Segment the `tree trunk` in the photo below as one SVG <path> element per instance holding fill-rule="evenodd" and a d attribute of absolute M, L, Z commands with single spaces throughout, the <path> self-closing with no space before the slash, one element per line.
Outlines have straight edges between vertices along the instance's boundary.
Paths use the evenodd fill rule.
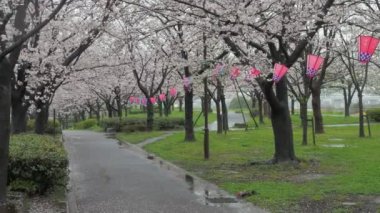
<path fill-rule="evenodd" d="M 320 95 L 321 91 L 320 87 L 318 87 L 311 90 L 312 94 L 312 103 L 313 111 L 315 126 L 315 133 L 320 134 L 324 133 L 323 118 L 321 110 L 321 104 Z"/>
<path fill-rule="evenodd" d="M 100 125 L 100 121 L 101 115 L 100 116 L 101 111 L 100 113 L 101 107 L 99 103 L 98 104 L 97 102 L 96 110 L 95 114 L 96 112 L 97 125 Z"/>
<path fill-rule="evenodd" d="M 23 102 L 19 103 L 12 102 L 12 133 L 14 134 L 18 134 L 23 133 L 27 131 L 27 114 L 29 107 L 29 105 L 28 104 L 24 105 L 21 103 Z"/>
<path fill-rule="evenodd" d="M 362 91 L 359 91 L 358 89 L 357 94 L 358 92 L 359 109 L 359 137 L 365 137 L 364 126 L 364 115 L 363 98 Z"/>
<path fill-rule="evenodd" d="M 81 118 L 82 121 L 86 120 L 86 115 L 85 110 L 82 110 L 80 114 Z"/>
<path fill-rule="evenodd" d="M 249 95 L 251 96 L 251 107 L 253 111 L 256 107 L 257 99 L 254 94 Z"/>
<path fill-rule="evenodd" d="M 119 98 L 121 97 L 117 98 L 116 105 L 117 103 L 117 113 L 119 118 L 122 118 L 123 110 L 121 102 L 121 98 Z"/>
<path fill-rule="evenodd" d="M 182 112 L 183 112 L 183 98 L 181 97 L 177 100 L 179 100 L 179 111 Z M 174 105 L 174 104 L 173 103 L 173 105 Z"/>
<path fill-rule="evenodd" d="M 197 140 L 195 138 L 193 123 L 193 90 L 187 91 L 185 89 L 185 141 L 189 142 Z"/>
<path fill-rule="evenodd" d="M 201 101 L 201 110 L 204 115 L 205 109 L 205 103 L 204 105 L 205 101 L 204 97 L 200 97 Z"/>
<path fill-rule="evenodd" d="M 37 113 L 35 123 L 35 133 L 38 134 L 44 134 L 47 126 L 48 116 L 49 116 L 48 112 L 49 108 L 47 105 L 43 104 L 38 104 L 38 109 L 42 110 L 41 111 Z"/>
<path fill-rule="evenodd" d="M 307 114 L 307 103 L 300 102 L 300 114 L 302 129 L 302 145 L 307 145 L 308 143 L 307 139 L 308 133 L 307 129 L 308 131 Z"/>
<path fill-rule="evenodd" d="M 215 102 L 216 107 L 217 119 L 217 133 L 219 134 L 223 133 L 223 117 L 221 113 L 221 106 L 220 101 L 216 101 L 218 102 Z"/>
<path fill-rule="evenodd" d="M 210 113 L 212 113 L 213 112 L 212 107 L 212 103 L 210 99 L 210 97 L 207 101 L 209 102 L 207 102 L 208 104 L 208 108 L 207 112 Z"/>
<path fill-rule="evenodd" d="M 11 92 L 11 75 L 12 70 L 9 63 L 7 59 L 3 59 L 0 63 L 0 124 L 0 211 L 4 210 L 6 201 L 7 185 L 7 175 L 9 151 L 10 129 L 10 124 Z"/>
<path fill-rule="evenodd" d="M 264 119 L 263 104 L 263 99 L 261 98 L 256 99 L 258 100 L 258 104 L 259 116 L 259 120 L 260 124 L 264 124 Z"/>
<path fill-rule="evenodd" d="M 269 82 L 266 80 L 261 80 L 260 85 L 271 108 L 271 117 L 273 130 L 275 141 L 275 151 L 273 161 L 275 163 L 288 161 L 292 161 L 296 160 L 293 143 L 293 132 L 291 118 L 289 109 L 288 104 L 288 99 L 287 80 L 284 76 L 283 79 L 276 83 L 276 95 L 274 94 L 273 87 L 273 82 Z"/>
<path fill-rule="evenodd" d="M 271 117 L 271 112 L 270 107 L 267 101 L 263 101 L 263 107 L 264 111 L 263 109 L 263 114 L 269 118 Z"/>
<path fill-rule="evenodd" d="M 168 103 L 164 105 L 164 113 L 165 117 L 168 117 L 170 115 L 171 111 L 171 107 L 170 103 Z"/>
<path fill-rule="evenodd" d="M 227 105 L 225 99 L 224 91 L 224 87 L 221 88 L 221 93 L 220 97 L 221 101 L 222 114 L 223 124 L 223 129 L 224 131 L 228 131 L 229 130 L 228 117 L 228 110 Z"/>
<path fill-rule="evenodd" d="M 147 104 L 146 110 L 147 114 L 147 131 L 151 131 L 153 130 L 154 114 L 154 108 L 153 104 L 149 100 Z"/>
<path fill-rule="evenodd" d="M 291 114 L 294 115 L 295 113 L 295 104 L 296 100 L 295 99 L 291 99 Z"/>
<path fill-rule="evenodd" d="M 111 104 L 107 104 L 106 102 L 107 113 L 108 111 L 108 117 L 111 118 L 113 117 L 113 110 Z"/>
<path fill-rule="evenodd" d="M 159 101 L 158 105 L 159 107 L 159 116 L 162 117 L 163 117 L 163 102 Z"/>
<path fill-rule="evenodd" d="M 126 105 L 124 108 L 124 115 L 125 113 L 124 117 L 128 117 L 128 107 Z"/>
<path fill-rule="evenodd" d="M 92 119 L 93 117 L 93 111 L 92 106 L 89 110 L 89 118 Z"/>
<path fill-rule="evenodd" d="M 350 115 L 350 109 L 353 97 L 356 91 L 356 89 L 352 90 L 352 86 L 350 84 L 347 89 L 345 88 L 343 88 L 344 103 L 345 107 L 345 117 L 349 117 Z"/>

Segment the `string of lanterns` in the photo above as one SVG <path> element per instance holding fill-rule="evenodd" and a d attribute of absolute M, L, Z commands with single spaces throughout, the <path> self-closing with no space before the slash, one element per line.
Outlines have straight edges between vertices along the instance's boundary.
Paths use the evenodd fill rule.
<path fill-rule="evenodd" d="M 359 48 L 358 59 L 360 63 L 365 64 L 369 63 L 376 49 L 380 42 L 380 39 L 374 37 L 372 36 L 362 35 L 358 37 L 358 44 Z M 325 59 L 320 56 L 311 54 L 307 56 L 307 64 L 305 73 L 308 78 L 312 79 L 317 76 L 318 72 L 321 68 L 324 63 Z M 289 70 L 290 69 L 286 66 L 277 62 L 274 66 L 273 76 L 272 80 L 276 83 L 279 83 Z M 133 96 L 129 98 L 129 104 L 134 105 L 132 104 L 147 106 L 148 100 L 153 105 L 157 103 L 157 97 L 150 97 L 149 99 L 142 97 L 133 97 Z M 222 63 L 217 63 L 212 73 L 212 79 L 215 80 L 219 76 L 224 76 L 226 73 L 226 65 Z M 249 82 L 256 78 L 261 76 L 262 72 L 254 67 L 247 72 L 245 72 L 245 76 L 244 80 Z M 233 66 L 229 74 L 230 79 L 235 82 L 242 72 L 239 67 Z M 183 84 L 185 91 L 191 91 L 192 87 L 192 77 L 182 77 Z M 169 89 L 169 95 L 173 98 L 177 96 L 177 89 L 173 87 Z M 165 93 L 158 95 L 159 102 L 164 102 L 167 98 Z"/>

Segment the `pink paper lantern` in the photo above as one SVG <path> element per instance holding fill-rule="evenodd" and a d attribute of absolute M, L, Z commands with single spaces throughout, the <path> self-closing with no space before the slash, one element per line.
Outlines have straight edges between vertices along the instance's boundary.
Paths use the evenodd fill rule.
<path fill-rule="evenodd" d="M 129 99 L 129 103 L 132 104 L 136 103 L 135 102 L 135 97 L 131 96 Z"/>
<path fill-rule="evenodd" d="M 324 58 L 321 57 L 316 55 L 308 55 L 307 60 L 307 70 L 306 74 L 309 78 L 313 78 L 315 77 L 317 73 L 324 61 Z"/>
<path fill-rule="evenodd" d="M 249 73 L 249 75 L 253 78 L 254 78 L 258 77 L 261 73 L 261 71 L 255 68 L 252 68 Z"/>
<path fill-rule="evenodd" d="M 371 58 L 375 51 L 380 41 L 379 39 L 371 36 L 365 36 L 361 35 L 363 36 L 359 36 L 359 40 L 358 45 L 359 43 L 359 61 L 364 64 L 370 62 Z"/>
<path fill-rule="evenodd" d="M 141 98 L 137 97 L 134 98 L 134 103 L 136 104 L 140 104 L 141 102 Z"/>
<path fill-rule="evenodd" d="M 142 104 L 140 105 L 147 106 L 147 99 L 145 98 L 141 98 L 140 103 Z"/>
<path fill-rule="evenodd" d="M 150 97 L 150 103 L 152 104 L 156 104 L 157 103 L 157 99 L 154 97 Z"/>
<path fill-rule="evenodd" d="M 230 79 L 232 80 L 236 80 L 238 76 L 239 76 L 241 72 L 239 68 L 237 67 L 233 67 L 230 73 Z"/>
<path fill-rule="evenodd" d="M 166 100 L 166 94 L 163 93 L 159 95 L 159 99 L 162 103 L 163 102 Z"/>
<path fill-rule="evenodd" d="M 177 96 L 177 92 L 176 88 L 170 88 L 169 93 L 171 97 L 173 97 Z"/>
<path fill-rule="evenodd" d="M 274 69 L 274 73 L 273 80 L 277 83 L 281 80 L 288 71 L 288 67 L 287 67 L 284 65 L 276 63 Z"/>

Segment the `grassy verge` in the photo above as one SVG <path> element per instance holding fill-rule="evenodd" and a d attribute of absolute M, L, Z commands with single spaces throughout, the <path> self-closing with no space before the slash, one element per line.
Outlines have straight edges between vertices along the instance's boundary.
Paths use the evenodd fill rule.
<path fill-rule="evenodd" d="M 147 145 L 146 149 L 208 180 L 217 184 L 231 193 L 236 193 L 240 191 L 253 191 L 257 193 L 247 199 L 253 203 L 274 212 L 328 212 L 373 212 L 380 211 L 380 205 L 373 201 L 380 196 L 380 169 L 379 165 L 380 159 L 378 152 L 380 148 L 380 126 L 374 125 L 372 138 L 359 139 L 357 127 L 326 128 L 326 134 L 317 136 L 317 146 L 301 146 L 301 132 L 299 128 L 294 129 L 296 155 L 301 159 L 301 164 L 262 165 L 250 166 L 248 162 L 269 160 L 273 154 L 273 137 L 271 128 L 261 128 L 257 130 L 246 132 L 230 132 L 226 135 L 218 135 L 212 132 L 210 137 L 211 145 L 211 158 L 208 162 L 202 159 L 202 134 L 197 134 L 198 141 L 194 143 L 183 143 L 183 134 L 176 134 L 167 138 L 163 142 Z M 342 148 L 327 147 L 336 144 L 346 146 Z M 353 202 L 357 205 L 350 206 L 342 204 L 346 202 Z"/>
<path fill-rule="evenodd" d="M 325 114 L 324 116 L 323 114 L 323 119 L 324 125 L 334 125 L 353 124 L 357 124 L 359 123 L 359 119 L 357 115 L 353 115 L 349 117 L 345 117 L 344 115 L 334 114 Z M 298 114 L 296 114 L 291 116 L 292 120 L 293 127 L 296 128 L 301 126 L 301 120 Z M 264 121 L 265 123 L 264 127 L 265 126 L 271 127 L 271 123 L 270 119 L 266 118 L 265 119 Z M 249 121 L 249 126 L 253 126 L 253 120 Z M 308 116 L 311 118 L 312 114 L 311 116 L 310 112 Z M 246 113 L 244 114 L 249 115 L 249 113 Z M 256 120 L 259 121 L 257 116 Z"/>
<path fill-rule="evenodd" d="M 152 132 L 141 132 L 123 133 L 117 133 L 116 136 L 117 139 L 122 142 L 126 142 L 134 144 L 138 144 L 138 143 L 142 142 L 147 139 L 161 136 L 165 134 L 165 132 L 159 131 L 154 131 Z"/>

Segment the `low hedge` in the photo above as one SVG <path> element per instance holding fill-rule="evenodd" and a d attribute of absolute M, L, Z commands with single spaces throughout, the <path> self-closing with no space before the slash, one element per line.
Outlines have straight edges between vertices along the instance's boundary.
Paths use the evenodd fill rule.
<path fill-rule="evenodd" d="M 126 132 L 132 132 L 145 131 L 146 129 L 147 122 L 145 118 L 124 118 L 121 120 L 118 118 L 107 118 L 109 119 L 105 119 L 100 122 L 100 126 L 105 130 L 109 128 L 115 129 L 116 131 L 121 132 L 119 131 Z M 184 119 L 182 118 L 155 118 L 154 121 L 154 130 L 170 130 L 174 129 L 183 128 L 184 124 Z"/>
<path fill-rule="evenodd" d="M 31 195 L 34 194 L 43 194 L 48 190 L 58 185 L 65 185 L 67 178 L 68 158 L 62 143 L 58 140 L 50 136 L 44 136 L 32 134 L 22 134 L 18 135 L 11 136 L 9 159 L 8 170 L 8 183 L 10 190 L 19 191 L 23 191 Z"/>
<path fill-rule="evenodd" d="M 90 129 L 96 126 L 97 124 L 97 120 L 95 119 L 86 119 L 88 120 L 81 121 L 77 123 L 74 124 L 74 129 L 78 129 L 83 130 Z"/>
<path fill-rule="evenodd" d="M 60 122 L 57 119 L 55 122 L 55 130 L 54 127 L 54 121 L 52 120 L 48 120 L 48 123 L 46 128 L 45 131 L 46 134 L 54 134 L 54 129 L 55 131 L 55 133 L 58 134 L 62 133 L 61 126 Z M 30 132 L 34 132 L 35 128 L 35 120 L 33 119 L 31 119 L 27 121 L 27 131 Z"/>
<path fill-rule="evenodd" d="M 370 109 L 372 110 L 368 110 L 367 113 L 370 119 L 376 121 L 376 122 L 380 122 L 380 109 Z"/>

